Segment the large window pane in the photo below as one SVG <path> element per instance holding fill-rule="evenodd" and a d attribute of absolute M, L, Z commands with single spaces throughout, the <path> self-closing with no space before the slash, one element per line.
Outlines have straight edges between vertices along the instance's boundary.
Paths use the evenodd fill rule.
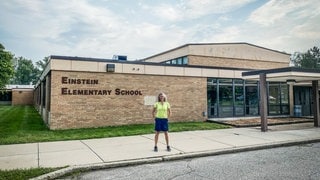
<path fill-rule="evenodd" d="M 211 117 L 217 117 L 218 113 L 217 106 L 218 108 L 217 103 L 217 89 L 216 85 L 208 85 L 207 95 L 208 101 L 208 116 Z"/>
<path fill-rule="evenodd" d="M 235 94 L 234 92 L 235 98 L 235 104 L 234 102 L 235 108 L 235 115 L 238 116 L 243 116 L 244 114 L 244 90 L 243 86 L 237 86 L 233 87 L 235 88 Z"/>
<path fill-rule="evenodd" d="M 269 113 L 270 115 L 274 115 L 289 114 L 289 98 L 288 91 L 289 93 L 288 86 L 288 85 L 284 83 L 269 83 Z"/>
<path fill-rule="evenodd" d="M 245 95 L 246 109 L 246 114 L 254 116 L 259 114 L 259 108 L 258 93 L 258 89 L 256 84 L 255 86 L 249 85 L 251 86 L 246 86 L 245 92 L 246 91 Z"/>
<path fill-rule="evenodd" d="M 279 84 L 270 84 L 269 87 L 269 104 L 272 105 L 280 105 L 280 97 L 279 88 Z"/>
<path fill-rule="evenodd" d="M 244 105 L 244 91 L 243 86 L 235 86 L 235 105 Z"/>
<path fill-rule="evenodd" d="M 288 85 L 283 83 L 282 85 L 281 83 L 281 103 L 282 105 L 289 104 L 289 98 L 288 91 L 289 93 L 288 86 Z"/>
<path fill-rule="evenodd" d="M 280 107 L 280 91 L 279 84 L 277 83 L 270 83 L 269 86 L 269 97 L 268 95 L 269 101 L 269 114 L 272 115 L 276 115 L 281 114 Z"/>
<path fill-rule="evenodd" d="M 232 117 L 233 115 L 233 100 L 232 85 L 220 85 L 219 88 L 219 116 L 222 117 Z"/>
<path fill-rule="evenodd" d="M 233 102 L 232 96 L 233 98 L 232 93 L 232 86 L 227 86 L 221 85 L 223 86 L 219 86 L 219 105 L 226 106 L 228 106 L 233 105 L 232 100 Z"/>

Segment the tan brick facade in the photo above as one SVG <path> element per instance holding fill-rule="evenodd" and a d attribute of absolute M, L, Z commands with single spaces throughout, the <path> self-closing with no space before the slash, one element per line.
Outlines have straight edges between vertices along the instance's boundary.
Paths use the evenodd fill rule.
<path fill-rule="evenodd" d="M 211 66 L 220 67 L 237 68 L 256 69 L 263 69 L 276 68 L 289 67 L 289 63 L 285 62 L 275 62 L 256 60 L 235 59 L 227 58 L 208 57 L 204 56 L 194 56 L 190 55 L 189 57 L 188 55 L 189 61 L 189 65 Z"/>
<path fill-rule="evenodd" d="M 184 121 L 203 120 L 202 112 L 206 111 L 207 93 L 207 85 L 206 78 L 202 77 L 161 76 L 157 75 L 121 74 L 94 72 L 78 72 L 56 71 L 51 71 L 51 79 L 50 118 L 49 123 L 50 129 L 59 129 L 80 128 L 130 124 L 153 123 L 152 114 L 151 116 L 152 106 L 146 104 L 146 99 L 154 97 L 160 92 L 165 92 L 172 107 L 172 116 L 169 121 Z M 94 84 L 88 84 L 85 80 L 79 84 L 64 84 L 69 81 L 66 79 L 72 79 L 89 80 Z M 115 95 L 121 91 L 115 89 L 128 90 L 129 95 Z M 86 93 L 84 90 L 94 90 L 97 95 L 84 95 Z M 68 92 L 73 93 L 84 93 L 81 95 L 67 95 Z"/>
<path fill-rule="evenodd" d="M 33 99 L 33 89 L 13 89 L 12 92 L 12 105 L 32 105 L 34 104 Z"/>
<path fill-rule="evenodd" d="M 122 61 L 77 57 L 51 56 L 48 64 L 36 86 L 34 102 L 45 123 L 52 129 L 88 128 L 93 127 L 153 123 L 152 110 L 156 97 L 161 92 L 166 93 L 171 104 L 172 114 L 170 121 L 201 121 L 206 119 L 207 115 L 202 113 L 208 111 L 207 104 L 207 77 L 235 79 L 242 79 L 242 73 L 252 70 L 289 67 L 290 54 L 288 54 L 244 43 L 234 44 L 188 44 L 151 57 L 141 61 Z M 163 64 L 159 62 L 171 62 L 172 58 L 178 58 L 185 57 L 187 64 Z M 112 71 L 106 67 L 113 67 Z"/>

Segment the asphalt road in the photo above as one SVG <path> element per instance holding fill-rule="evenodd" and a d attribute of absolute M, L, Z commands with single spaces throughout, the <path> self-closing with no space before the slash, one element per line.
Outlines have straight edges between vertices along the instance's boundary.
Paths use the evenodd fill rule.
<path fill-rule="evenodd" d="M 314 143 L 295 146 L 261 150 L 222 155 L 190 159 L 152 164 L 148 164 L 136 166 L 95 171 L 75 175 L 72 177 L 67 177 L 67 179 L 103 179 L 122 180 L 161 179 L 165 180 L 206 179 L 204 180 L 211 179 L 228 180 L 233 179 L 237 180 L 242 179 L 291 179 L 301 179 L 320 180 L 320 143 Z"/>

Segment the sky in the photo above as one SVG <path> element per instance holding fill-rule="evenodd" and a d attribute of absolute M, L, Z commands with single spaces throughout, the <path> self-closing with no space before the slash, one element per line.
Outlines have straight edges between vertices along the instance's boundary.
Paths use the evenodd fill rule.
<path fill-rule="evenodd" d="M 21 56 L 35 62 L 51 55 L 73 56 L 112 59 L 113 55 L 126 55 L 129 60 L 142 59 L 179 46 L 190 43 L 223 43 L 244 42 L 291 54 L 295 52 L 305 52 L 314 46 L 320 47 L 320 0 L 222 0 L 112 0 L 0 0 L 0 43 L 17 57 Z"/>

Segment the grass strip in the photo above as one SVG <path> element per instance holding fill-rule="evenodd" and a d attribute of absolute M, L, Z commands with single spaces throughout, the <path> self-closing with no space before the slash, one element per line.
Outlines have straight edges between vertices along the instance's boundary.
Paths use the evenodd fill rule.
<path fill-rule="evenodd" d="M 126 136 L 146 134 L 154 133 L 154 124 L 138 124 L 134 125 L 112 126 L 93 128 L 63 130 L 49 130 L 43 122 L 40 116 L 33 106 L 0 106 L 0 144 L 14 144 L 25 143 L 44 142 L 53 141 L 76 140 L 111 137 Z M 228 128 L 228 126 L 214 123 L 199 121 L 193 121 L 191 122 L 173 122 L 169 123 L 170 128 L 170 132 L 190 131 L 199 130 L 211 130 L 215 129 Z"/>
<path fill-rule="evenodd" d="M 62 168 L 63 167 L 58 167 L 60 168 L 36 168 L 24 169 L 6 170 L 0 170 L 0 180 L 25 180 L 39 176 L 44 174 L 58 170 Z"/>

